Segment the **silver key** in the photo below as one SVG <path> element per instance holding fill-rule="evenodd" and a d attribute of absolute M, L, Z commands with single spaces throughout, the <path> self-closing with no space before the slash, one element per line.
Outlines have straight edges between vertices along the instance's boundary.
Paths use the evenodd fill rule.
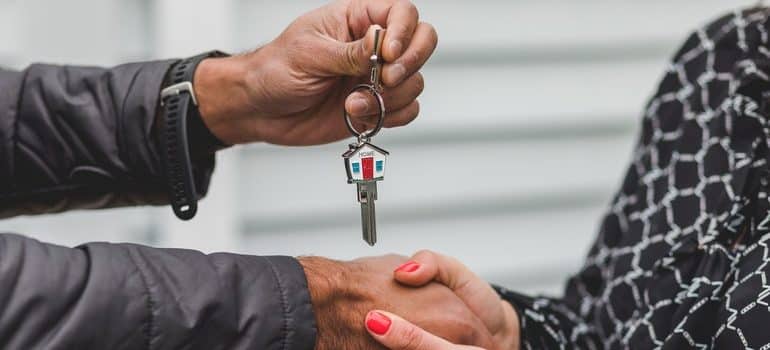
<path fill-rule="evenodd" d="M 357 186 L 357 199 L 361 206 L 361 211 L 363 238 L 369 245 L 373 246 L 377 242 L 375 207 L 375 202 L 378 198 L 377 186 L 377 182 L 384 179 L 385 168 L 387 160 L 388 152 L 367 142 L 349 145 L 349 150 L 343 156 L 345 163 L 349 183 L 355 183 Z"/>
<path fill-rule="evenodd" d="M 371 57 L 371 66 L 370 83 L 358 85 L 352 89 L 351 94 L 359 90 L 367 90 L 375 99 L 379 108 L 379 120 L 374 129 L 362 132 L 356 130 L 349 116 L 345 110 L 344 115 L 346 124 L 351 133 L 356 136 L 358 142 L 349 145 L 349 150 L 343 154 L 349 183 L 355 183 L 357 187 L 357 198 L 361 206 L 361 211 L 363 238 L 369 245 L 374 246 L 377 240 L 375 209 L 375 202 L 378 196 L 377 191 L 377 182 L 383 180 L 388 152 L 370 143 L 371 138 L 375 136 L 382 128 L 386 112 L 383 99 L 381 94 L 380 75 L 381 60 L 379 54 L 384 30 L 378 29 L 375 32 L 375 41 L 374 45 L 375 51 Z"/>

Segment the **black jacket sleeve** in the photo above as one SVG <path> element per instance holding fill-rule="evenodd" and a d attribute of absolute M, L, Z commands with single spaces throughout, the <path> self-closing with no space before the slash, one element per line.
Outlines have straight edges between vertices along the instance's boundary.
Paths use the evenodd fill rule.
<path fill-rule="evenodd" d="M 295 259 L 287 257 L 264 257 L 223 254 L 205 255 L 196 251 L 152 248 L 128 244 L 91 243 L 74 249 L 46 244 L 20 236 L 0 234 L 0 349 L 253 349 L 276 350 L 313 349 L 315 340 L 315 322 L 304 272 Z M 33 65 L 21 72 L 0 70 L 0 217 L 56 212 L 79 208 L 102 208 L 129 205 L 167 203 L 167 195 L 154 127 L 161 84 L 173 60 L 122 65 L 111 69 L 100 68 Z M 200 196 L 204 195 L 215 163 L 212 153 L 193 159 L 194 177 Z"/>
<path fill-rule="evenodd" d="M 233 349 L 296 350 L 313 348 L 316 334 L 312 308 L 302 267 L 294 259 L 286 257 L 263 257 L 226 254 L 205 255 L 195 251 L 171 249 L 157 249 L 128 244 L 93 243 L 72 249 L 43 243 L 16 235 L 0 235 L 0 349 Z"/>
<path fill-rule="evenodd" d="M 73 209 L 98 208 L 147 204 L 166 204 L 167 197 L 157 140 L 154 130 L 162 82 L 173 61 L 157 61 L 122 65 L 108 69 L 101 68 L 43 65 L 33 65 L 21 72 L 0 70 L 0 217 L 57 212 Z M 205 194 L 214 165 L 214 155 L 208 154 L 194 160 L 194 177 L 201 196 Z"/>

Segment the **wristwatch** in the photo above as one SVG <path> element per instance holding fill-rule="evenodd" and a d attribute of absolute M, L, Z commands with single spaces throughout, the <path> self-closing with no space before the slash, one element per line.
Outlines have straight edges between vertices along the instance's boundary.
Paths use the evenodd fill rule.
<path fill-rule="evenodd" d="M 199 63 L 208 58 L 225 57 L 229 55 L 219 51 L 211 51 L 176 62 L 168 72 L 160 98 L 161 109 L 159 126 L 161 153 L 170 203 L 175 214 L 179 219 L 190 220 L 195 216 L 197 209 L 198 193 L 195 186 L 192 163 L 195 157 L 211 153 L 226 147 L 206 126 L 200 114 L 193 84 L 195 72 Z"/>

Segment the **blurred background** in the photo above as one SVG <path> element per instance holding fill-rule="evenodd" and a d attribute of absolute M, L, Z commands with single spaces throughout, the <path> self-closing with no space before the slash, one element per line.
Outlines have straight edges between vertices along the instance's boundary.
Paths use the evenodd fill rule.
<path fill-rule="evenodd" d="M 566 277 L 577 270 L 597 230 L 599 220 L 620 182 L 632 150 L 639 114 L 680 41 L 693 29 L 722 14 L 757 1 L 715 0 L 581 0 L 415 0 L 425 21 L 433 22 L 440 35 L 439 49 L 424 71 L 427 82 L 421 117 L 407 128 L 383 131 L 374 143 L 390 151 L 386 180 L 379 184 L 378 218 L 379 244 L 371 249 L 361 239 L 359 207 L 353 186 L 347 184 L 341 155 L 346 149 L 346 142 L 311 148 L 283 148 L 257 144 L 221 152 L 210 196 L 202 202 L 199 215 L 189 224 L 177 221 L 168 207 L 81 212 L 0 221 L 0 231 L 22 233 L 50 242 L 71 246 L 90 241 L 133 242 L 157 246 L 271 255 L 320 255 L 343 259 L 392 252 L 410 254 L 423 247 L 458 257 L 488 280 L 527 292 L 559 293 Z M 113 65 L 129 61 L 188 56 L 214 48 L 235 52 L 247 51 L 268 42 L 297 16 L 325 3 L 318 0 L 267 1 L 263 0 L 0 0 L 0 65 L 20 69 L 33 62 L 97 65 Z"/>

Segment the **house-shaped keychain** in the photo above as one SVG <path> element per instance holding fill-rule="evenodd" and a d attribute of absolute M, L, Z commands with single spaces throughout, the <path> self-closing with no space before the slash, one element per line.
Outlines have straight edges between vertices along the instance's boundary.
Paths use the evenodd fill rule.
<path fill-rule="evenodd" d="M 346 169 L 348 178 L 348 183 L 362 183 L 383 180 L 388 152 L 367 142 L 357 144 L 351 144 L 349 150 L 342 155 L 345 160 Z"/>

